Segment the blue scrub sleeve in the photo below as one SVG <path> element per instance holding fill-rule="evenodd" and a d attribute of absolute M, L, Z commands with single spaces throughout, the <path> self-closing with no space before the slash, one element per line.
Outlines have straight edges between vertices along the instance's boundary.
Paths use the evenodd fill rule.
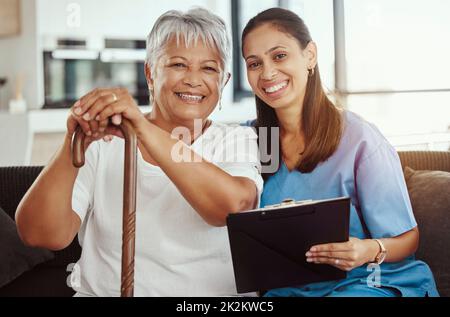
<path fill-rule="evenodd" d="M 375 151 L 361 160 L 357 167 L 356 174 L 356 189 L 358 197 L 359 206 L 363 218 L 367 226 L 372 238 L 389 238 L 398 236 L 416 227 L 417 223 L 414 217 L 399 157 L 395 149 L 386 141 L 377 146 Z"/>

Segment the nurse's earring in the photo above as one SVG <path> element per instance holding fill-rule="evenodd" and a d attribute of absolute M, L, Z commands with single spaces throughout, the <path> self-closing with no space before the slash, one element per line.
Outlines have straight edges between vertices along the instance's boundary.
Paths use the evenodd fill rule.
<path fill-rule="evenodd" d="M 308 73 L 309 77 L 313 77 L 315 72 L 314 69 L 314 67 L 308 69 Z"/>

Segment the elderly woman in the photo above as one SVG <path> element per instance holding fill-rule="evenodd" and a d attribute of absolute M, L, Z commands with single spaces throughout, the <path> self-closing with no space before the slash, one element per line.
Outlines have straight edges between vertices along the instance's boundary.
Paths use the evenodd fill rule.
<path fill-rule="evenodd" d="M 148 38 L 146 72 L 153 108 L 150 114 L 144 115 L 125 89 L 95 89 L 75 103 L 67 122 L 67 132 L 64 144 L 24 197 L 18 209 L 16 219 L 21 237 L 29 245 L 58 250 L 67 247 L 77 234 L 82 248 L 81 259 L 77 262 L 81 279 L 74 287 L 79 296 L 119 296 L 120 284 L 123 164 L 124 142 L 117 127 L 108 123 L 120 124 L 122 118 L 129 119 L 138 137 L 137 215 L 135 271 L 135 296 L 209 296 L 234 295 L 236 291 L 225 223 L 227 215 L 256 207 L 262 187 L 256 137 L 252 129 L 245 127 L 230 128 L 206 120 L 219 102 L 222 90 L 230 76 L 226 69 L 230 51 L 225 24 L 220 18 L 204 9 L 193 9 L 184 14 L 177 11 L 168 11 L 157 20 Z M 87 137 L 86 165 L 79 170 L 73 167 L 71 161 L 71 139 L 77 125 L 81 126 Z M 175 130 L 182 131 L 182 140 L 170 134 Z"/>

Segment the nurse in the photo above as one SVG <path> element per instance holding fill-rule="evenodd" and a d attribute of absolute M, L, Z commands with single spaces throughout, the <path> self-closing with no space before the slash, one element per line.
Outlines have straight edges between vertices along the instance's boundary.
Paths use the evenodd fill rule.
<path fill-rule="evenodd" d="M 275 172 L 263 174 L 266 180 L 260 206 L 279 203 L 288 197 L 296 200 L 315 199 L 325 199 L 346 196 L 351 197 L 350 238 L 348 242 L 312 246 L 305 256 L 307 261 L 319 265 L 331 265 L 347 272 L 347 279 L 310 284 L 268 291 L 268 296 L 438 296 L 432 273 L 425 262 L 415 260 L 414 254 L 418 247 L 419 231 L 413 214 L 398 155 L 394 149 L 376 127 L 352 112 L 340 109 L 330 101 L 323 90 L 317 63 L 317 49 L 304 22 L 293 12 L 279 8 L 272 8 L 257 15 L 249 21 L 243 32 L 242 39 L 243 54 L 246 65 L 248 80 L 255 94 L 258 117 L 254 125 L 257 129 L 263 127 L 279 127 L 279 137 L 280 151 L 271 155 L 280 155 L 278 167 Z M 261 151 L 268 152 L 260 138 Z"/>

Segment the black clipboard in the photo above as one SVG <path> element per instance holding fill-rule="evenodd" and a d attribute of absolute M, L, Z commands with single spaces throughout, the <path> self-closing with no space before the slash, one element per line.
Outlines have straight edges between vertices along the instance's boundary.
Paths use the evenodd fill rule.
<path fill-rule="evenodd" d="M 346 278 L 346 272 L 332 266 L 306 262 L 305 254 L 313 245 L 349 241 L 350 198 L 343 197 L 329 200 L 295 202 L 291 200 L 275 205 L 240 213 L 230 214 L 227 218 L 227 225 L 237 291 L 241 293 L 260 291 L 326 281 L 337 280 Z"/>

